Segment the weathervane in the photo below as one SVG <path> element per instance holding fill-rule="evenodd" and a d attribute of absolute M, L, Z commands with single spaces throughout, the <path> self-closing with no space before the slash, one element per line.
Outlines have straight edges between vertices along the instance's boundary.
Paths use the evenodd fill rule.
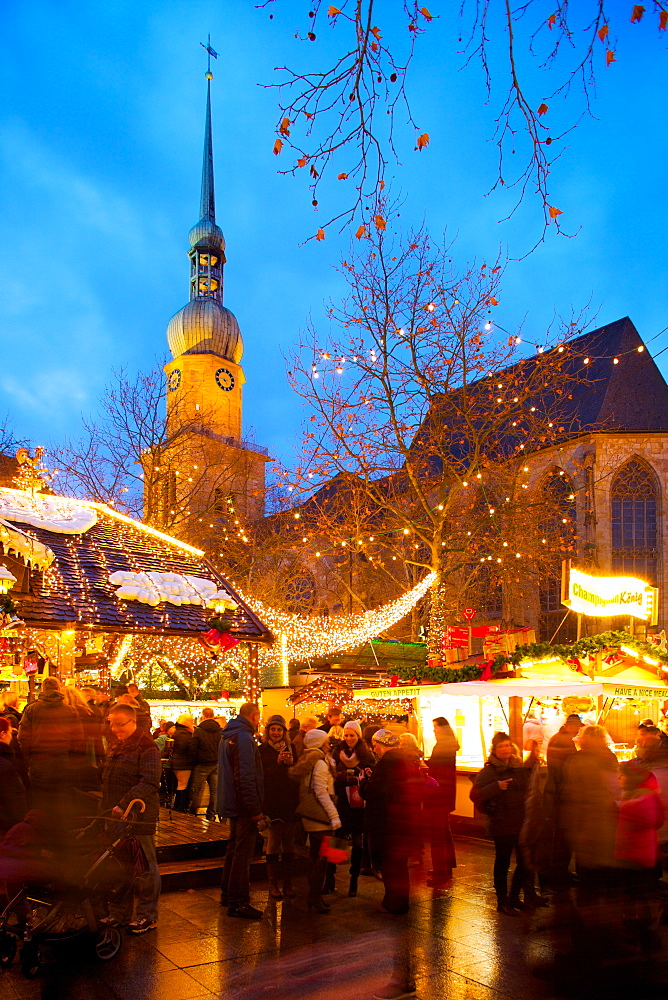
<path fill-rule="evenodd" d="M 206 78 L 210 81 L 213 77 L 211 70 L 211 57 L 218 59 L 218 54 L 212 47 L 210 43 L 210 33 L 207 40 L 207 44 L 201 43 L 200 44 L 205 50 L 208 56 Z"/>

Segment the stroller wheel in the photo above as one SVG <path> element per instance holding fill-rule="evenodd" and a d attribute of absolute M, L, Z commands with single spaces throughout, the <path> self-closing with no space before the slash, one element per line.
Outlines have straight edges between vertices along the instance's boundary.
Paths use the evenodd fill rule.
<path fill-rule="evenodd" d="M 119 928 L 115 926 L 109 926 L 98 929 L 94 941 L 94 946 L 96 957 L 102 961 L 108 961 L 114 958 L 118 953 L 122 944 L 122 936 Z"/>
<path fill-rule="evenodd" d="M 41 954 L 38 945 L 33 942 L 30 942 L 23 945 L 20 954 L 21 969 L 24 976 L 29 979 L 33 978 L 38 974 L 41 963 Z"/>
<path fill-rule="evenodd" d="M 5 968 L 9 968 L 12 964 L 16 954 L 17 946 L 16 938 L 6 933 L 0 934 L 0 967 Z"/>

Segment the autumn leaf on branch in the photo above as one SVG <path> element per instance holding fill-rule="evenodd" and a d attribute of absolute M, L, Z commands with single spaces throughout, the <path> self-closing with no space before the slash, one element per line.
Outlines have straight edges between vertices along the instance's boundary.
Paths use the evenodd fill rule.
<path fill-rule="evenodd" d="M 631 23 L 639 23 L 643 16 L 645 12 L 645 6 L 638 4 L 634 5 L 630 19 Z"/>
<path fill-rule="evenodd" d="M 557 15 L 553 13 L 554 14 L 551 14 L 547 21 L 549 29 L 551 30 L 553 29 L 557 19 Z"/>
<path fill-rule="evenodd" d="M 355 237 L 359 240 L 366 236 L 367 231 L 365 225 L 360 225 L 355 233 Z"/>
<path fill-rule="evenodd" d="M 430 136 L 427 132 L 422 134 L 417 137 L 417 144 L 416 148 L 420 151 L 428 146 L 430 141 Z"/>
<path fill-rule="evenodd" d="M 342 12 L 342 11 L 334 6 L 329 6 L 327 12 L 329 17 L 334 17 Z"/>
<path fill-rule="evenodd" d="M 615 52 L 609 48 L 606 52 L 606 65 L 609 66 L 612 62 L 616 61 Z"/>
<path fill-rule="evenodd" d="M 378 231 L 383 231 L 386 229 L 386 220 L 380 215 L 376 215 L 374 219 L 374 223 Z"/>
<path fill-rule="evenodd" d="M 283 141 L 278 137 L 275 141 L 273 148 L 273 155 L 279 155 L 283 146 Z"/>
<path fill-rule="evenodd" d="M 420 7 L 420 14 L 428 21 L 433 20 L 433 16 L 430 12 L 426 6 Z"/>
<path fill-rule="evenodd" d="M 315 238 L 317 241 L 321 241 L 325 239 L 325 233 L 323 229 L 319 228 L 316 234 Z"/>
<path fill-rule="evenodd" d="M 549 215 L 551 219 L 555 219 L 564 213 L 561 210 L 553 206 L 549 206 Z"/>
<path fill-rule="evenodd" d="M 344 172 L 338 174 L 337 179 L 340 180 L 345 180 L 348 178 L 348 174 Z"/>
<path fill-rule="evenodd" d="M 609 33 L 609 24 L 604 24 L 597 32 L 598 37 L 602 42 L 606 39 Z"/>
<path fill-rule="evenodd" d="M 290 125 L 291 123 L 289 118 L 283 118 L 279 128 L 280 133 L 285 136 L 290 136 Z"/>
<path fill-rule="evenodd" d="M 542 103 L 538 108 L 537 112 L 539 116 L 541 116 L 547 113 L 548 109 L 548 105 L 544 103 Z"/>
<path fill-rule="evenodd" d="M 665 31 L 668 27 L 668 10 L 663 9 L 665 10 L 661 10 L 659 17 L 659 30 L 663 30 Z"/>

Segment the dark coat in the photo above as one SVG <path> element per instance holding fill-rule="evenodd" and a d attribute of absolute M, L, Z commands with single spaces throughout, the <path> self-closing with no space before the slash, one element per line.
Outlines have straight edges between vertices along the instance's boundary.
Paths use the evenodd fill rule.
<path fill-rule="evenodd" d="M 33 757 L 40 755 L 54 756 L 83 754 L 85 747 L 83 728 L 77 711 L 65 703 L 61 691 L 41 692 L 36 700 L 27 706 L 23 713 L 18 734 L 18 739 L 23 753 L 29 763 Z"/>
<path fill-rule="evenodd" d="M 451 812 L 455 809 L 456 793 L 456 751 L 449 742 L 437 741 L 427 763 L 429 776 L 438 782 L 439 787 L 432 790 L 431 795 L 434 802 L 442 806 L 445 811 Z"/>
<path fill-rule="evenodd" d="M 362 833 L 364 829 L 365 814 L 366 810 L 362 808 L 351 808 L 346 788 L 353 786 L 359 786 L 364 776 L 365 768 L 374 769 L 378 760 L 361 738 L 357 743 L 353 751 L 360 763 L 353 769 L 348 768 L 341 758 L 342 752 L 349 756 L 351 752 L 345 743 L 336 747 L 332 755 L 334 762 L 336 774 L 335 779 L 335 791 L 337 799 L 337 810 L 342 823 L 342 836 L 348 836 Z"/>
<path fill-rule="evenodd" d="M 27 810 L 26 791 L 18 769 L 15 764 L 13 751 L 9 745 L 0 742 L 0 829 L 5 831 L 23 819 Z"/>
<path fill-rule="evenodd" d="M 264 784 L 262 763 L 258 746 L 255 737 L 255 731 L 250 721 L 242 716 L 238 716 L 229 721 L 222 733 L 219 746 L 217 807 L 219 815 L 226 817 L 255 816 L 262 814 L 264 799 Z"/>
<path fill-rule="evenodd" d="M 0 718 L 6 718 L 10 723 L 13 729 L 17 731 L 23 714 L 10 706 L 6 706 L 0 713 Z"/>
<path fill-rule="evenodd" d="M 577 864 L 583 868 L 607 868 L 614 865 L 614 849 L 617 826 L 617 802 L 620 792 L 617 758 L 610 750 L 606 749 L 599 753 L 582 750 L 568 757 L 564 764 L 562 786 L 562 820 L 571 848 L 575 852 Z"/>
<path fill-rule="evenodd" d="M 294 813 L 299 800 L 299 786 L 288 774 L 288 769 L 296 763 L 298 758 L 293 746 L 287 744 L 293 758 L 289 764 L 278 763 L 278 753 L 270 742 L 263 742 L 259 749 L 263 769 L 264 781 L 264 811 L 270 820 L 281 820 L 285 822 L 296 822 L 298 818 Z"/>
<path fill-rule="evenodd" d="M 149 703 L 139 694 L 135 699 L 137 702 L 139 707 L 136 711 L 136 720 L 138 728 L 142 729 L 150 734 L 152 727 L 152 723 Z"/>
<path fill-rule="evenodd" d="M 524 821 L 525 803 L 535 759 L 529 758 L 526 764 L 513 755 L 508 762 L 504 762 L 492 754 L 483 768 L 473 779 L 474 783 L 470 793 L 470 798 L 479 810 L 487 814 L 489 832 L 492 837 L 519 836 Z M 498 782 L 509 778 L 513 779 L 505 791 L 500 788 Z"/>
<path fill-rule="evenodd" d="M 141 798 L 145 803 L 145 811 L 141 816 L 141 821 L 136 823 L 135 828 L 138 835 L 154 834 L 159 812 L 159 791 L 162 772 L 159 751 L 151 737 L 138 727 L 128 739 L 117 741 L 109 750 L 105 760 L 102 783 L 102 810 L 106 812 L 116 806 L 124 809 L 133 798 Z"/>
<path fill-rule="evenodd" d="M 413 850 L 420 826 L 419 803 L 416 793 L 415 777 L 405 753 L 400 748 L 393 748 L 386 751 L 375 766 L 370 778 L 366 778 L 360 785 L 360 793 L 366 804 L 365 813 L 365 830 L 373 842 L 375 851 L 408 854 Z"/>
<path fill-rule="evenodd" d="M 192 752 L 191 748 L 193 737 L 193 732 L 187 727 L 176 722 L 171 755 L 171 762 L 173 770 L 190 770 L 192 767 Z"/>
<path fill-rule="evenodd" d="M 190 745 L 190 750 L 192 766 L 203 765 L 217 765 L 218 759 L 218 752 L 222 731 L 220 724 L 213 719 L 205 719 L 195 728 Z"/>

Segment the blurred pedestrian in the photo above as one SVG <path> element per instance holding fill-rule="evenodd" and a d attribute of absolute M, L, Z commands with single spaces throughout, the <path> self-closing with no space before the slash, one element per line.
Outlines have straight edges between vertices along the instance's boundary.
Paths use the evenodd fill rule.
<path fill-rule="evenodd" d="M 152 728 L 152 723 L 149 703 L 142 696 L 136 683 L 132 682 L 127 685 L 127 692 L 134 698 L 138 705 L 137 716 L 137 723 L 138 727 L 150 733 Z"/>
<path fill-rule="evenodd" d="M 664 872 L 668 872 L 668 747 L 662 737 L 659 728 L 647 726 L 639 737 L 634 763 L 644 769 L 645 773 L 654 775 L 658 784 L 658 791 L 664 811 L 664 821 L 658 832 L 658 839 L 661 861 Z"/>
<path fill-rule="evenodd" d="M 71 755 L 71 775 L 72 783 L 78 788 L 88 790 L 98 790 L 101 778 L 99 770 L 104 760 L 105 752 L 102 737 L 102 725 L 99 716 L 91 710 L 82 692 L 71 686 L 65 685 L 62 689 L 64 702 L 76 711 L 82 726 L 84 737 L 83 751 L 75 757 Z"/>
<path fill-rule="evenodd" d="M 316 719 L 310 717 L 301 720 L 300 728 L 293 740 L 292 743 L 298 759 L 304 754 L 304 740 L 307 733 L 316 728 L 318 724 Z"/>
<path fill-rule="evenodd" d="M 520 834 L 524 821 L 525 805 L 532 769 L 537 761 L 534 743 L 528 760 L 524 763 L 512 741 L 506 733 L 498 732 L 493 736 L 490 756 L 484 767 L 475 777 L 470 797 L 478 809 L 487 815 L 489 830 L 495 844 L 495 857 L 493 877 L 498 911 L 511 916 L 524 905 L 520 902 L 520 892 L 525 892 L 529 877 L 519 843 Z M 514 851 L 516 864 L 508 892 L 508 873 Z"/>
<path fill-rule="evenodd" d="M 13 729 L 17 731 L 21 720 L 22 714 L 19 708 L 19 698 L 17 692 L 10 690 L 5 690 L 0 696 L 0 717 L 5 718 L 9 721 Z"/>
<path fill-rule="evenodd" d="M 328 758 L 330 748 L 328 733 L 321 729 L 314 729 L 307 733 L 304 741 L 305 753 L 290 770 L 291 777 L 299 782 L 299 803 L 298 810 L 304 829 L 309 833 L 309 868 L 307 905 L 310 912 L 327 913 L 331 907 L 322 899 L 327 873 L 328 860 L 321 853 L 324 837 L 341 828 L 341 821 L 333 800 L 334 786 L 334 772 Z"/>
<path fill-rule="evenodd" d="M 230 820 L 230 838 L 227 845 L 221 885 L 221 905 L 227 906 L 228 915 L 248 919 L 261 919 L 262 911 L 250 905 L 249 871 L 258 832 L 258 823 L 263 822 L 264 787 L 262 763 L 255 737 L 261 716 L 257 704 L 248 702 L 240 707 L 238 716 L 230 720 L 222 733 L 219 750 L 217 806 L 219 814 Z"/>
<path fill-rule="evenodd" d="M 579 751 L 576 740 L 584 725 L 578 714 L 569 714 L 560 729 L 548 742 L 546 751 L 547 769 L 547 778 L 544 788 L 544 817 L 545 821 L 541 837 L 542 844 L 545 849 L 544 857 L 545 867 L 544 876 L 548 884 L 557 890 L 565 890 L 570 882 L 569 869 L 572 852 L 569 839 L 565 828 L 563 776 L 565 762 Z"/>
<path fill-rule="evenodd" d="M 571 847 L 575 854 L 578 878 L 593 887 L 610 883 L 614 877 L 611 870 L 614 866 L 614 847 L 617 824 L 617 812 L 616 801 L 621 797 L 617 758 L 608 747 L 605 730 L 601 725 L 584 726 L 579 735 L 580 751 L 567 757 L 563 767 L 564 820 Z"/>
<path fill-rule="evenodd" d="M 288 737 L 292 743 L 294 739 L 300 730 L 300 721 L 296 718 L 291 718 L 288 723 Z"/>
<path fill-rule="evenodd" d="M 173 808 L 176 812 L 188 812 L 188 788 L 192 770 L 192 757 L 191 746 L 194 728 L 194 717 L 187 713 L 182 713 L 178 718 L 175 725 L 173 736 L 173 743 L 171 755 L 171 764 L 177 784 Z"/>
<path fill-rule="evenodd" d="M 377 762 L 376 758 L 363 739 L 360 723 L 356 721 L 347 721 L 343 728 L 343 742 L 331 753 L 336 772 L 335 787 L 337 798 L 337 808 L 342 824 L 341 833 L 343 837 L 350 839 L 352 847 L 351 852 L 350 877 L 348 895 L 354 898 L 357 894 L 359 877 L 363 863 L 364 815 L 365 803 L 360 794 L 359 786 L 366 773 L 366 769 L 373 769 Z"/>
<path fill-rule="evenodd" d="M 159 810 L 159 791 L 161 771 L 159 752 L 149 734 L 137 727 L 135 711 L 130 705 L 118 704 L 109 712 L 109 725 L 116 738 L 105 757 L 102 785 L 102 812 L 117 820 L 121 817 L 132 800 L 138 798 L 145 804 L 144 813 L 137 812 L 133 830 L 141 845 L 148 863 L 148 870 L 134 881 L 136 908 L 134 915 L 128 910 L 117 914 L 132 934 L 143 934 L 157 926 L 157 911 L 161 885 L 155 842 L 155 833 Z"/>
<path fill-rule="evenodd" d="M 456 794 L 456 755 L 460 748 L 455 734 L 446 718 L 438 717 L 433 720 L 434 737 L 436 741 L 428 762 L 429 776 L 437 783 L 436 787 L 428 787 L 425 799 L 425 809 L 431 849 L 432 869 L 429 873 L 432 886 L 437 888 L 448 882 L 452 877 L 453 870 L 456 866 L 455 848 L 450 827 L 450 815 L 455 808 Z"/>
<path fill-rule="evenodd" d="M 264 740 L 260 747 L 264 778 L 264 812 L 269 824 L 269 834 L 266 845 L 266 862 L 270 897 L 277 900 L 294 897 L 296 893 L 292 885 L 292 868 L 294 861 L 295 832 L 298 822 L 295 811 L 299 798 L 299 786 L 289 777 L 289 770 L 297 761 L 297 755 L 288 738 L 285 720 L 280 714 L 269 717 L 265 727 Z M 279 882 L 282 873 L 282 890 Z"/>
<path fill-rule="evenodd" d="M 199 725 L 195 727 L 190 745 L 190 755 L 192 767 L 192 781 L 190 811 L 196 816 L 200 807 L 204 786 L 208 785 L 209 797 L 206 813 L 206 820 L 214 820 L 216 815 L 216 797 L 218 774 L 218 752 L 222 731 L 214 716 L 213 708 L 204 707 Z"/>
<path fill-rule="evenodd" d="M 7 718 L 0 718 L 0 839 L 7 830 L 23 819 L 27 811 L 27 801 L 25 787 L 19 770 L 16 765 L 14 752 L 12 748 L 12 728 Z"/>
<path fill-rule="evenodd" d="M 331 706 L 327 712 L 325 721 L 317 728 L 329 734 L 332 727 L 341 727 L 342 725 L 343 716 L 342 709 L 337 706 Z"/>
<path fill-rule="evenodd" d="M 419 829 L 419 818 L 416 814 L 415 783 L 408 760 L 399 746 L 400 737 L 387 729 L 379 729 L 373 737 L 372 750 L 378 761 L 373 770 L 367 768 L 359 791 L 366 803 L 365 814 L 365 827 L 373 867 L 382 874 L 385 891 L 381 906 L 387 913 L 400 914 L 408 912 L 410 899 L 408 859 L 414 848 Z"/>
<path fill-rule="evenodd" d="M 18 731 L 18 740 L 28 767 L 31 789 L 31 806 L 45 812 L 58 832 L 58 836 L 63 836 L 69 811 L 68 802 L 71 783 L 71 762 L 80 760 L 85 746 L 83 729 L 77 710 L 66 704 L 59 680 L 51 676 L 44 678 L 38 698 L 25 708 Z"/>
<path fill-rule="evenodd" d="M 661 914 L 656 899 L 659 887 L 659 844 L 657 832 L 664 823 L 665 816 L 657 778 L 637 761 L 630 761 L 620 764 L 621 799 L 618 804 L 619 811 L 614 854 L 623 878 L 623 894 L 624 916 L 628 927 L 639 935 L 639 941 L 648 950 L 657 950 L 661 944 L 657 931 Z"/>

